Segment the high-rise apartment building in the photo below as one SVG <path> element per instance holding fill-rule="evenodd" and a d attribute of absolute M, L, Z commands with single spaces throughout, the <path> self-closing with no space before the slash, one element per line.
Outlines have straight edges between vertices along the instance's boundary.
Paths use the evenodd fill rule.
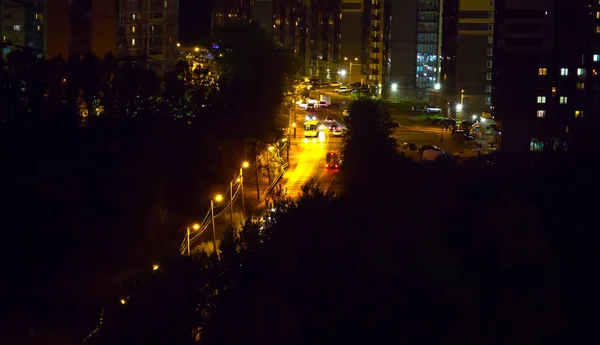
<path fill-rule="evenodd" d="M 440 93 L 441 103 L 448 106 L 443 110 L 448 109 L 458 120 L 470 118 L 474 115 L 479 116 L 489 114 L 491 110 L 492 81 L 493 75 L 494 4 L 494 0 L 445 0 L 443 11 L 442 49 Z"/>
<path fill-rule="evenodd" d="M 216 27 L 225 25 L 227 22 L 235 20 L 246 20 L 250 21 L 252 18 L 253 6 L 255 0 L 214 0 L 211 13 L 211 26 L 213 29 Z"/>
<path fill-rule="evenodd" d="M 337 80 L 341 77 L 342 67 L 340 63 L 341 57 L 341 1 L 295 0 L 276 0 L 273 2 L 274 10 L 273 34 L 276 42 L 292 52 L 297 56 L 300 63 L 302 73 L 308 76 L 318 77 L 324 80 L 332 79 Z"/>
<path fill-rule="evenodd" d="M 92 53 L 101 58 L 109 51 L 116 53 L 117 9 L 116 3 L 112 1 L 100 0 L 69 0 L 69 16 L 68 20 L 70 25 L 69 42 L 69 56 L 81 56 L 88 53 Z"/>
<path fill-rule="evenodd" d="M 550 150 L 565 150 L 574 151 L 595 145 L 592 141 L 599 129 L 598 112 L 600 108 L 600 78 L 598 74 L 600 67 L 600 6 L 597 0 L 553 0 L 549 1 L 539 0 L 520 1 L 516 0 L 496 0 L 496 14 L 493 69 L 493 112 L 502 132 L 501 150 L 511 152 Z"/>
<path fill-rule="evenodd" d="M 153 68 L 159 75 L 173 68 L 177 60 L 176 45 L 178 41 L 178 13 L 179 9 L 178 0 L 120 0 L 119 15 L 119 28 L 117 36 L 120 56 L 127 57 L 140 61 L 147 61 L 149 67 Z"/>
<path fill-rule="evenodd" d="M 45 11 L 44 1 L 24 0 L 0 0 L 0 40 L 6 44 L 18 47 L 27 47 L 36 51 L 40 54 L 44 54 L 45 50 L 45 43 L 44 36 L 46 31 L 44 23 Z"/>
<path fill-rule="evenodd" d="M 275 41 L 294 52 L 302 62 L 302 72 L 308 76 L 339 80 L 343 82 L 361 82 L 372 86 L 374 90 L 385 98 L 415 97 L 424 98 L 429 90 L 439 83 L 441 42 L 440 38 L 441 0 L 423 0 L 405 1 L 383 0 L 273 0 L 273 32 Z"/>

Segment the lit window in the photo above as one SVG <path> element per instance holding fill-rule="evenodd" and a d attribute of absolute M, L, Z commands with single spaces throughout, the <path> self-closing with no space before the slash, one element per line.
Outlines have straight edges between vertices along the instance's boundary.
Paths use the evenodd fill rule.
<path fill-rule="evenodd" d="M 37 31 L 41 31 L 41 26 L 39 25 L 37 25 Z"/>
<path fill-rule="evenodd" d="M 552 93 L 554 97 L 556 94 L 556 87 L 552 87 Z"/>
<path fill-rule="evenodd" d="M 537 118 L 544 118 L 545 116 L 546 111 L 544 110 L 537 110 Z"/>
<path fill-rule="evenodd" d="M 133 26 L 132 25 L 131 30 L 134 34 L 136 32 L 136 28 L 137 27 Z"/>
<path fill-rule="evenodd" d="M 492 73 L 486 73 L 486 80 L 492 80 Z"/>
<path fill-rule="evenodd" d="M 593 61 L 597 62 L 600 61 L 600 54 L 594 54 L 593 57 Z"/>
<path fill-rule="evenodd" d="M 583 90 L 585 88 L 585 84 L 582 82 L 580 82 L 576 84 L 576 88 L 579 90 Z"/>
<path fill-rule="evenodd" d="M 567 97 L 565 96 L 561 96 L 559 99 L 559 103 L 562 104 L 567 104 Z"/>
<path fill-rule="evenodd" d="M 538 68 L 538 75 L 547 75 L 547 68 Z"/>
<path fill-rule="evenodd" d="M 575 116 L 576 118 L 580 118 L 583 117 L 583 112 L 584 114 L 583 110 L 575 110 Z"/>
<path fill-rule="evenodd" d="M 38 20 L 40 19 L 40 14 L 38 13 L 35 14 L 35 19 Z"/>
<path fill-rule="evenodd" d="M 493 54 L 493 50 L 492 48 L 488 48 L 487 51 L 487 56 L 492 56 Z"/>
<path fill-rule="evenodd" d="M 135 38 L 132 38 L 131 42 L 132 46 L 135 46 Z"/>
<path fill-rule="evenodd" d="M 577 71 L 577 75 L 580 76 L 584 76 L 585 74 L 585 69 L 583 68 L 578 68 Z"/>
<path fill-rule="evenodd" d="M 537 98 L 537 102 L 538 104 L 542 104 L 546 103 L 546 97 L 544 96 L 538 96 Z"/>
<path fill-rule="evenodd" d="M 492 61 L 487 61 L 486 64 L 487 68 L 492 68 Z"/>
<path fill-rule="evenodd" d="M 596 29 L 596 33 L 600 33 L 600 26 L 597 26 Z"/>
<path fill-rule="evenodd" d="M 493 36 L 488 36 L 488 44 L 493 44 Z"/>
<path fill-rule="evenodd" d="M 596 14 L 596 19 L 600 19 L 600 11 L 597 11 Z"/>
<path fill-rule="evenodd" d="M 167 8 L 168 6 L 168 2 L 166 1 L 164 1 L 164 8 Z"/>
<path fill-rule="evenodd" d="M 21 25 L 13 25 L 13 30 L 16 31 L 20 31 L 21 29 Z"/>
<path fill-rule="evenodd" d="M 492 101 L 491 103 L 491 98 L 490 96 L 486 96 L 485 99 L 485 104 L 487 105 L 491 105 Z"/>
<path fill-rule="evenodd" d="M 132 19 L 135 20 L 136 18 L 136 14 L 132 14 Z"/>
<path fill-rule="evenodd" d="M 563 76 L 567 76 L 569 75 L 569 71 L 568 68 L 561 68 L 560 71 L 560 75 Z"/>
<path fill-rule="evenodd" d="M 486 92 L 488 93 L 492 92 L 492 86 L 490 85 L 486 85 Z"/>

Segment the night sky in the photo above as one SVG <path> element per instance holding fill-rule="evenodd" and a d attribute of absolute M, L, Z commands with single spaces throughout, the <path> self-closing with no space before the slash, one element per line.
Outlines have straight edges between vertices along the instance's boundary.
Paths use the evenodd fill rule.
<path fill-rule="evenodd" d="M 179 30 L 180 42 L 184 45 L 200 44 L 209 39 L 210 31 L 210 8 L 211 2 L 216 0 L 180 0 L 180 23 Z"/>

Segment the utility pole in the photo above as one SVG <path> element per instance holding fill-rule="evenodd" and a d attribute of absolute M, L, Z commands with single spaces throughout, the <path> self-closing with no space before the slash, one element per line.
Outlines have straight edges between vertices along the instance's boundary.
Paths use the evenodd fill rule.
<path fill-rule="evenodd" d="M 256 184 L 257 200 L 260 201 L 259 182 L 260 175 L 259 174 L 259 163 L 258 156 L 255 150 L 255 154 L 256 176 Z M 255 149 L 256 151 L 256 148 Z"/>
<path fill-rule="evenodd" d="M 186 228 L 187 232 L 186 230 L 187 236 L 187 255 L 190 256 L 190 228 L 188 225 Z"/>
<path fill-rule="evenodd" d="M 240 167 L 240 186 L 241 190 L 242 208 L 244 217 L 244 219 L 246 215 L 245 210 L 244 192 L 243 177 L 243 167 Z"/>
<path fill-rule="evenodd" d="M 230 224 L 233 228 L 233 181 L 230 181 Z"/>
<path fill-rule="evenodd" d="M 270 167 L 270 163 L 269 152 L 267 152 L 267 169 L 268 181 L 269 187 L 271 184 L 271 180 Z"/>
<path fill-rule="evenodd" d="M 216 235 L 214 215 L 214 203 L 212 199 L 211 200 L 211 219 L 212 223 L 213 243 L 213 247 L 216 254 L 219 259 L 219 254 L 217 248 L 216 239 Z M 189 245 L 189 240 L 188 243 Z"/>

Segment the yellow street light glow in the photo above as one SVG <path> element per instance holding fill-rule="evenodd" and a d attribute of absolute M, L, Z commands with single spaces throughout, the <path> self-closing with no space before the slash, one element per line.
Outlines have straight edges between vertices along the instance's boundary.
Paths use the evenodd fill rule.
<path fill-rule="evenodd" d="M 194 48 L 195 52 L 199 52 L 200 48 L 199 50 L 199 47 L 196 47 Z"/>
<path fill-rule="evenodd" d="M 248 168 L 249 166 L 249 162 L 245 161 L 242 163 L 242 167 L 244 168 Z"/>
<path fill-rule="evenodd" d="M 298 125 L 296 123 L 292 123 L 292 127 L 296 127 Z"/>
<path fill-rule="evenodd" d="M 214 199 L 217 202 L 221 202 L 223 200 L 223 196 L 219 194 L 217 194 Z"/>
<path fill-rule="evenodd" d="M 192 227 L 194 230 L 198 230 L 200 229 L 200 225 L 197 223 L 196 223 L 192 225 Z"/>
<path fill-rule="evenodd" d="M 237 181 L 238 183 L 242 181 L 241 180 L 239 177 L 236 179 L 236 183 Z"/>
<path fill-rule="evenodd" d="M 182 45 L 179 43 L 177 43 L 176 46 L 179 47 Z"/>
<path fill-rule="evenodd" d="M 273 146 L 271 146 L 267 148 L 269 149 L 267 150 L 271 151 L 275 150 L 275 147 Z"/>
<path fill-rule="evenodd" d="M 159 265 L 158 264 L 154 264 L 152 267 L 153 271 L 155 271 L 159 269 Z"/>
<path fill-rule="evenodd" d="M 126 300 L 122 298 L 121 300 L 120 298 L 120 302 L 122 305 L 126 304 L 127 301 Z"/>

